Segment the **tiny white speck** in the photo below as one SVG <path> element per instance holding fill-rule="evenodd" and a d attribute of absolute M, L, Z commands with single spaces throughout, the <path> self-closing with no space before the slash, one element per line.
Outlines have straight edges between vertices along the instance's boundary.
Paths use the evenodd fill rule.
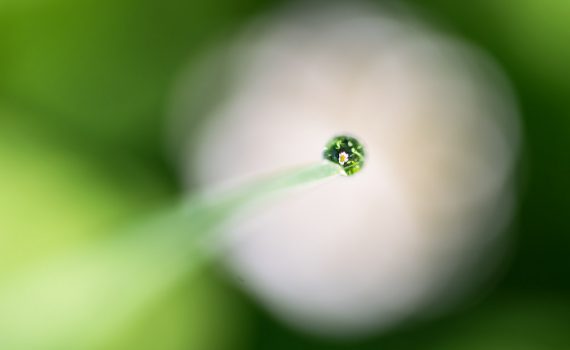
<path fill-rule="evenodd" d="M 342 165 L 348 161 L 349 155 L 345 152 L 341 152 L 339 155 L 339 164 Z"/>

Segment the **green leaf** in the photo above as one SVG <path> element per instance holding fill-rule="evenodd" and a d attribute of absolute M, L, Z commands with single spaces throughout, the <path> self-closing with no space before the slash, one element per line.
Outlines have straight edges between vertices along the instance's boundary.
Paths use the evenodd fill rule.
<path fill-rule="evenodd" d="M 327 162 L 289 171 L 244 185 L 224 193 L 195 195 L 180 206 L 108 240 L 102 241 L 21 274 L 10 283 L 5 283 L 0 290 L 0 349 L 100 349 L 121 330 L 134 322 L 143 310 L 166 294 L 191 274 L 203 267 L 210 260 L 216 257 L 215 245 L 210 245 L 221 226 L 236 214 L 277 194 L 339 174 L 341 169 L 335 164 Z"/>

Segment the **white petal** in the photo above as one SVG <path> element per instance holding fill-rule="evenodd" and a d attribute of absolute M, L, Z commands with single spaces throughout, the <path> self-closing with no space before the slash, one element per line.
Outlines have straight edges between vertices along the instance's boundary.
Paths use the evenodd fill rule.
<path fill-rule="evenodd" d="M 317 160 L 324 143 L 332 136 L 347 131 L 366 143 L 366 167 L 357 175 L 328 182 L 257 212 L 255 217 L 233 226 L 231 235 L 249 237 L 235 246 L 228 264 L 242 275 L 246 286 L 279 315 L 301 327 L 334 334 L 358 332 L 374 327 L 388 327 L 432 304 L 435 299 L 450 299 L 449 292 L 467 285 L 456 280 L 457 273 L 478 277 L 476 270 L 468 270 L 499 231 L 495 223 L 508 211 L 509 177 L 516 145 L 516 126 L 512 104 L 494 65 L 474 50 L 418 27 L 411 19 L 391 15 L 383 16 L 371 10 L 345 7 L 342 11 L 321 11 L 301 17 L 289 17 L 257 28 L 243 37 L 232 60 L 237 77 L 233 82 L 234 91 L 211 113 L 200 144 L 205 150 L 195 153 L 196 145 L 192 145 L 192 173 L 203 186 L 257 175 Z M 228 148 L 239 149 L 241 157 L 235 158 Z M 342 200 L 338 194 L 347 194 L 355 200 Z"/>

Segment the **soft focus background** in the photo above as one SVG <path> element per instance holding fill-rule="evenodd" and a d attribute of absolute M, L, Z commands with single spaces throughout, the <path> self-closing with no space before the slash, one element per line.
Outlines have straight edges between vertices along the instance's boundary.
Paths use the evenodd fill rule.
<path fill-rule="evenodd" d="M 5 284 L 23 270 L 110 234 L 123 225 L 140 221 L 171 205 L 188 191 L 168 131 L 173 87 L 190 63 L 202 61 L 206 51 L 236 34 L 246 23 L 283 5 L 282 1 L 83 0 L 0 0 L 0 284 Z M 466 2 L 430 0 L 408 2 L 432 27 L 485 50 L 502 68 L 513 87 L 521 117 L 523 135 L 515 182 L 516 190 L 515 215 L 506 232 L 510 239 L 503 264 L 465 301 L 445 314 L 425 315 L 420 322 L 406 322 L 389 330 L 343 340 L 302 331 L 283 322 L 241 288 L 239 279 L 215 263 L 165 293 L 123 331 L 101 347 L 117 349 L 570 349 L 570 225 L 566 217 L 570 207 L 570 121 L 569 116 L 570 72 L 566 67 L 570 59 L 570 3 L 563 0 L 515 0 Z M 210 95 L 199 98 L 215 103 L 217 97 Z M 201 133 L 198 128 L 188 131 L 190 136 Z M 325 1 L 316 6 L 329 6 Z"/>

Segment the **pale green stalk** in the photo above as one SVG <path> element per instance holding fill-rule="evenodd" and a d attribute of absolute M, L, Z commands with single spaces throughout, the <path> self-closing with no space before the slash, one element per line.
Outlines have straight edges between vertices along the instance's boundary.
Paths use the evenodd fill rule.
<path fill-rule="evenodd" d="M 212 257 L 212 251 L 202 244 L 215 236 L 221 226 L 237 213 L 277 194 L 299 186 L 313 183 L 340 173 L 340 168 L 333 163 L 325 162 L 282 173 L 244 185 L 232 190 L 212 196 L 205 194 L 189 198 L 181 206 L 146 223 L 103 242 L 87 247 L 83 250 L 19 274 L 17 280 L 3 283 L 0 289 L 0 349 L 31 350 L 93 349 L 104 347 L 109 338 L 143 312 L 146 307 Z"/>

